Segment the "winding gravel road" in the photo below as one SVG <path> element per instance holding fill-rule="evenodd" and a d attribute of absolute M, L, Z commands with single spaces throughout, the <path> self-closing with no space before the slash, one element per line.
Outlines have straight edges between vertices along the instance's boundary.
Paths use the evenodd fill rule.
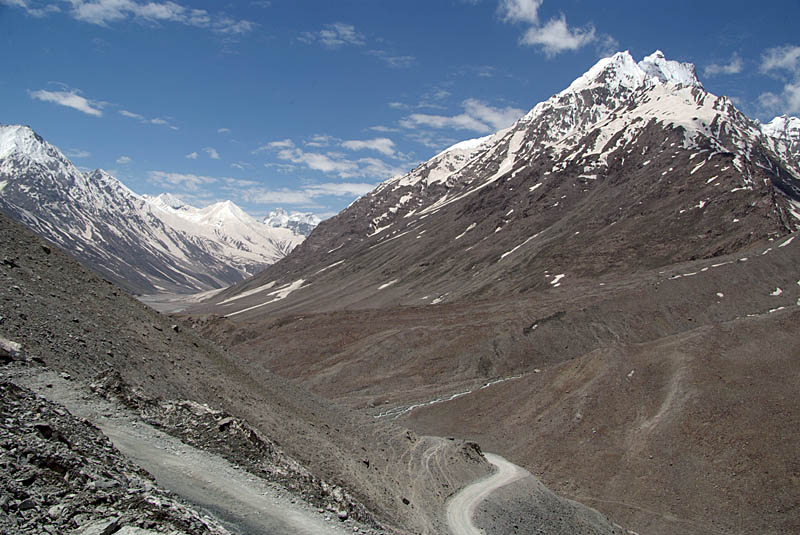
<path fill-rule="evenodd" d="M 14 381 L 65 407 L 75 416 L 85 418 L 98 427 L 122 453 L 153 475 L 160 486 L 178 495 L 213 516 L 234 535 L 352 535 L 353 527 L 344 525 L 336 519 L 328 520 L 320 513 L 288 493 L 270 485 L 217 455 L 193 447 L 155 428 L 124 408 L 90 395 L 74 381 L 68 381 L 53 371 L 39 372 L 26 371 L 15 377 Z"/>
<path fill-rule="evenodd" d="M 447 519 L 449 528 L 452 535 L 483 535 L 483 531 L 473 524 L 472 519 L 474 512 L 479 504 L 494 491 L 513 482 L 531 475 L 526 470 L 508 461 L 501 456 L 489 453 L 484 453 L 487 460 L 498 469 L 495 473 L 464 488 L 449 501 L 447 509 Z"/>

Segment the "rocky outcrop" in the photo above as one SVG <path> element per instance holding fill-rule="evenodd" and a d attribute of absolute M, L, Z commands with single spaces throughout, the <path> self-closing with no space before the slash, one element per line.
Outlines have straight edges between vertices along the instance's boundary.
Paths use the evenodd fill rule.
<path fill-rule="evenodd" d="M 4 490 L 0 499 L 0 531 L 9 534 L 50 534 L 72 533 L 90 535 L 177 533 L 191 535 L 226 535 L 227 531 L 210 518 L 199 514 L 159 488 L 149 475 L 122 456 L 98 429 L 86 421 L 74 417 L 64 409 L 15 384 L 3 380 L 0 385 L 0 486 Z"/>

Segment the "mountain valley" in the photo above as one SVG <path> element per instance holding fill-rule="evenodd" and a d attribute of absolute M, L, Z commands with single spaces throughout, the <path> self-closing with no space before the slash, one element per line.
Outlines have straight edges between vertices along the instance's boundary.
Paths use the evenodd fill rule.
<path fill-rule="evenodd" d="M 278 209 L 258 221 L 229 201 L 196 208 L 171 195 L 139 196 L 102 170 L 83 172 L 27 126 L 0 126 L 0 277 L 0 411 L 0 484 L 10 492 L 0 500 L 0 529 L 13 533 L 130 534 L 199 533 L 535 534 L 627 535 L 793 533 L 800 531 L 800 465 L 797 460 L 800 336 L 800 119 L 783 115 L 764 125 L 747 117 L 731 99 L 706 92 L 692 64 L 671 61 L 658 51 L 637 62 L 627 51 L 602 59 L 573 83 L 497 133 L 458 143 L 411 170 L 388 179 L 328 220 Z"/>
<path fill-rule="evenodd" d="M 568 87 L 499 133 L 453 146 L 407 174 L 390 179 L 317 228 L 291 255 L 249 280 L 233 286 L 187 310 L 202 332 L 239 354 L 247 363 L 299 381 L 315 392 L 379 419 L 396 420 L 420 433 L 471 439 L 535 473 L 552 489 L 594 507 L 637 533 L 695 533 L 794 532 L 800 527 L 794 487 L 793 422 L 799 417 L 792 393 L 798 387 L 796 326 L 800 294 L 796 234 L 800 225 L 800 170 L 796 139 L 800 119 L 783 116 L 764 126 L 744 116 L 729 99 L 706 93 L 692 65 L 668 60 L 659 51 L 637 63 L 626 51 L 602 60 Z"/>
<path fill-rule="evenodd" d="M 0 368 L 5 419 L 2 438 L 16 456 L 3 457 L 7 471 L 0 471 L 3 487 L 14 490 L 0 510 L 0 526 L 12 533 L 39 533 L 43 525 L 54 530 L 63 525 L 86 535 L 107 530 L 148 535 L 175 528 L 185 534 L 274 532 L 307 533 L 310 525 L 324 526 L 321 532 L 408 533 L 446 533 L 445 507 L 450 496 L 491 470 L 476 443 L 419 435 L 395 424 L 346 410 L 224 350 L 199 336 L 190 325 L 155 312 L 1 214 L 0 231 L 5 254 L 0 270 L 4 283 L 0 291 L 0 330 L 3 364 Z M 528 478 L 522 480 L 538 489 L 526 502 L 547 504 L 542 524 L 523 526 L 519 533 L 533 533 L 544 525 L 554 533 L 620 534 L 624 532 L 595 511 L 556 496 Z M 81 444 L 68 461 L 58 452 L 54 462 L 24 454 L 18 445 L 32 438 L 25 435 L 32 433 L 49 449 L 60 442 Z M 156 476 L 130 476 L 118 450 L 142 464 Z M 75 467 L 97 461 L 111 463 L 104 472 L 78 473 Z M 198 493 L 197 486 L 214 484 L 230 480 L 222 495 L 208 489 Z M 60 501 L 60 496 L 96 496 L 100 502 Z M 151 504 L 134 507 L 118 491 L 139 497 Z M 493 521 L 492 533 L 507 533 L 507 525 L 501 516 Z M 279 497 L 253 502 L 253 492 L 278 493 Z M 191 464 L 183 456 L 196 459 L 192 482 L 183 479 Z M 163 504 L 172 512 L 153 517 L 153 504 Z M 266 523 L 248 521 L 248 509 Z M 228 505 L 212 500 L 225 494 Z M 113 439 L 100 438 L 97 427 Z M 72 463 L 64 471 L 56 463 Z M 302 509 L 287 516 L 282 510 Z M 523 487 L 516 498 L 530 492 Z"/>

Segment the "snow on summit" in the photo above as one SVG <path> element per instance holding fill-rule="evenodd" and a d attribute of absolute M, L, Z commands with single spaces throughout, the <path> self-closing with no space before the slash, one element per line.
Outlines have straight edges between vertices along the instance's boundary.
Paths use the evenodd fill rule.
<path fill-rule="evenodd" d="M 622 87 L 630 90 L 634 90 L 642 86 L 645 82 L 658 83 L 671 83 L 677 85 L 703 87 L 697 78 L 695 66 L 693 64 L 667 60 L 661 51 L 657 51 L 637 63 L 628 50 L 600 60 L 584 74 L 578 78 L 566 89 L 561 93 L 574 92 L 598 85 L 603 85 L 612 90 L 617 90 Z"/>
<path fill-rule="evenodd" d="M 0 125 L 0 209 L 25 223 L 43 236 L 71 252 L 122 286 L 138 293 L 177 292 L 181 293 L 210 290 L 234 283 L 281 259 L 305 239 L 303 235 L 286 228 L 274 228 L 260 222 L 228 200 L 200 208 L 192 207 L 172 195 L 139 196 L 110 174 L 100 169 L 89 172 L 81 172 L 56 148 L 46 142 L 27 126 Z"/>

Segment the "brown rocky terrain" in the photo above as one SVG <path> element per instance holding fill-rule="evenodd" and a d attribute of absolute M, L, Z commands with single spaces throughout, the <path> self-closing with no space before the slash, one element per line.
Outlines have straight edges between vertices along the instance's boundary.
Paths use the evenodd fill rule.
<path fill-rule="evenodd" d="M 383 420 L 398 421 L 419 432 L 472 440 L 522 466 L 568 497 L 585 500 L 627 527 L 643 533 L 795 533 L 800 527 L 793 444 L 796 436 L 799 341 L 795 327 L 800 296 L 798 224 L 800 220 L 800 169 L 793 146 L 742 114 L 729 99 L 705 92 L 691 65 L 668 61 L 658 52 L 636 64 L 627 52 L 602 60 L 562 92 L 537 105 L 514 125 L 489 137 L 456 145 L 405 175 L 392 178 L 319 227 L 293 254 L 255 277 L 190 308 L 191 322 L 249 363 L 299 381 L 313 391 Z"/>
<path fill-rule="evenodd" d="M 4 355 L 6 366 L 23 366 L 22 371 L 8 371 L 8 378 L 66 405 L 55 409 L 68 416 L 66 407 L 92 418 L 133 458 L 173 451 L 183 456 L 214 455 L 232 464 L 233 475 L 248 474 L 238 480 L 243 493 L 278 485 L 323 514 L 360 523 L 347 525 L 370 533 L 446 533 L 445 502 L 461 488 L 490 471 L 477 445 L 459 440 L 419 435 L 395 424 L 344 409 L 226 351 L 205 340 L 186 324 L 156 313 L 7 218 L 0 216 L 2 252 L 0 299 L 0 336 L 12 341 Z M 81 509 L 73 508 L 61 523 L 72 526 L 103 521 L 111 531 L 150 525 L 144 510 L 135 519 L 125 515 L 129 505 L 115 499 L 102 507 L 91 501 Z M 53 498 L 46 494 L 34 504 L 35 513 L 29 513 L 21 493 L 8 507 L 10 534 L 38 528 Z M 143 457 L 144 465 L 206 514 L 215 514 L 218 508 L 199 490 L 176 481 L 170 468 Z M 609 535 L 621 532 L 601 515 L 586 514 L 574 518 L 593 533 Z M 136 429 L 161 428 L 178 440 L 174 443 L 150 430 L 154 440 L 170 444 L 162 448 L 142 442 L 140 434 L 130 435 L 131 426 Z M 11 433 L 21 440 L 42 415 L 28 411 L 19 423 L 7 419 Z M 574 512 L 576 505 L 552 496 L 547 515 L 561 519 L 560 509 Z M 83 463 L 98 455 L 98 464 L 123 457 L 111 447 L 112 454 L 74 452 Z M 11 474 L 24 469 L 29 458 L 11 458 L 6 465 Z M 69 375 L 74 386 L 58 386 L 58 373 Z M 493 522 L 492 533 L 504 533 L 504 523 Z M 225 527 L 243 525 L 223 515 Z M 201 518 L 189 506 L 186 518 Z M 543 524 L 527 527 L 525 533 L 535 533 Z M 187 521 L 177 527 L 193 534 Z M 124 518 L 113 524 L 117 510 Z M 104 400 L 117 404 L 105 409 Z"/>
<path fill-rule="evenodd" d="M 374 415 L 386 414 L 419 432 L 470 439 L 528 469 L 561 494 L 584 501 L 640 533 L 739 533 L 748 532 L 793 533 L 799 526 L 793 447 L 799 408 L 791 393 L 798 388 L 797 361 L 800 349 L 796 328 L 800 291 L 800 244 L 790 236 L 738 254 L 639 274 L 620 280 L 608 277 L 507 300 L 282 316 L 234 324 L 230 319 L 206 319 L 203 328 L 247 360 L 303 382 L 314 391 Z M 297 340 L 319 339 L 315 350 L 303 349 Z M 470 391 L 451 400 L 407 409 Z M 481 387 L 503 377 L 509 380 Z"/>
<path fill-rule="evenodd" d="M 207 517 L 202 517 L 159 488 L 149 475 L 120 454 L 99 430 L 84 420 L 76 418 L 59 406 L 49 402 L 29 390 L 4 381 L 0 385 L 0 412 L 3 422 L 0 428 L 0 485 L 4 489 L 0 501 L 0 529 L 4 533 L 58 534 L 76 530 L 80 533 L 114 533 L 126 528 L 139 529 L 138 535 L 173 532 L 189 534 L 228 534 L 226 530 Z"/>
<path fill-rule="evenodd" d="M 0 294 L 0 331 L 5 337 L 21 344 L 26 354 L 81 380 L 90 380 L 100 373 L 117 372 L 125 383 L 151 397 L 205 403 L 243 419 L 316 476 L 346 488 L 383 523 L 401 530 L 436 531 L 442 523 L 439 512 L 448 496 L 465 483 L 488 470 L 485 460 L 468 444 L 422 437 L 394 425 L 387 425 L 348 412 L 260 369 L 256 374 L 239 364 L 238 358 L 209 343 L 190 330 L 153 311 L 85 269 L 63 253 L 47 245 L 22 227 L 2 216 L 0 223 L 3 263 L 0 268 L 4 281 Z"/>

